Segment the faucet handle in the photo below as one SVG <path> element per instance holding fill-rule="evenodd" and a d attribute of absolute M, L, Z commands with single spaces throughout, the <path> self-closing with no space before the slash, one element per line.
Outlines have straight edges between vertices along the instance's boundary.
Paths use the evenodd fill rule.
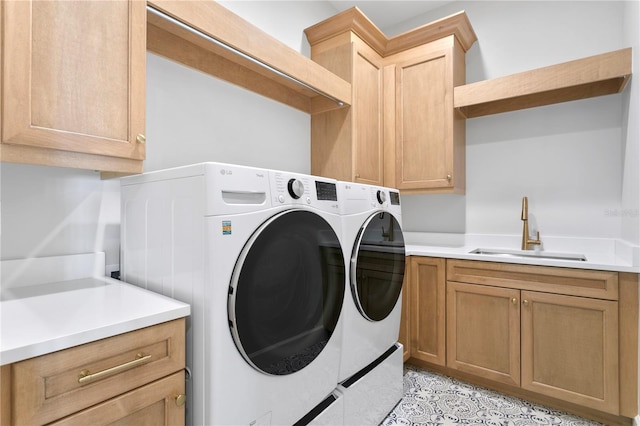
<path fill-rule="evenodd" d="M 526 221 L 524 220 L 528 220 L 528 198 L 525 196 L 524 198 L 523 196 L 522 203 L 521 220 Z"/>
<path fill-rule="evenodd" d="M 527 243 L 529 244 L 527 245 L 541 245 L 542 243 L 540 239 L 540 233 L 538 230 L 536 233 L 536 238 L 534 239 L 529 239 Z"/>

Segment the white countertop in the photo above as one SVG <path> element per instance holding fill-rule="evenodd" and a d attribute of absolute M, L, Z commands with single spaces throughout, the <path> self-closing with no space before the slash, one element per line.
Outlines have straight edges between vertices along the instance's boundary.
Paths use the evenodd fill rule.
<path fill-rule="evenodd" d="M 532 257 L 507 257 L 495 255 L 469 253 L 478 248 L 516 251 L 520 249 L 520 240 L 519 236 L 503 235 L 456 234 L 428 234 L 405 232 L 406 255 L 462 259 L 559 267 L 640 273 L 639 247 L 617 240 L 590 238 L 547 237 L 543 241 L 543 246 L 541 252 L 578 254 L 586 256 L 586 261 L 538 258 Z"/>
<path fill-rule="evenodd" d="M 5 286 L 5 275 L 3 270 L 3 285 L 0 303 L 0 366 L 142 328 L 190 315 L 189 305 L 120 281 L 105 277 L 87 277 L 48 283 L 41 283 L 22 286 L 15 284 Z"/>

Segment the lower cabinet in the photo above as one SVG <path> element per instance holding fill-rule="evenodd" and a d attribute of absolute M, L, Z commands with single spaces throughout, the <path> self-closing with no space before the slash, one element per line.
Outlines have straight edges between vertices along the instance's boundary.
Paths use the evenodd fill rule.
<path fill-rule="evenodd" d="M 520 385 L 520 322 L 519 291 L 501 288 L 452 282 L 447 282 L 447 365 L 452 368 L 492 380 L 512 385 Z"/>
<path fill-rule="evenodd" d="M 536 292 L 522 291 L 521 298 L 522 309 L 521 314 L 521 384 L 522 388 L 567 401 L 617 415 L 619 411 L 618 338 L 618 302 L 612 301 L 559 295 Z"/>
<path fill-rule="evenodd" d="M 410 318 L 410 360 L 445 373 L 473 379 L 481 384 L 523 397 L 528 397 L 579 414 L 612 423 L 621 418 L 634 418 L 638 413 L 638 275 L 612 272 L 411 256 L 410 261 L 410 300 L 404 305 L 406 317 Z"/>
<path fill-rule="evenodd" d="M 452 368 L 495 381 L 517 386 L 542 394 L 618 415 L 618 339 L 617 302 L 610 301 L 453 282 L 447 282 L 447 346 L 448 350 L 447 365 Z"/>
<path fill-rule="evenodd" d="M 153 425 L 185 425 L 185 319 L 179 319 L 168 322 L 3 366 L 0 387 L 2 391 L 2 424 L 104 425 L 109 424 Z"/>
<path fill-rule="evenodd" d="M 445 365 L 445 293 L 446 289 L 445 268 L 445 259 L 422 257 L 412 257 L 410 263 L 410 273 L 411 281 L 409 286 L 411 295 L 409 320 L 410 324 L 410 357 L 438 365 Z"/>

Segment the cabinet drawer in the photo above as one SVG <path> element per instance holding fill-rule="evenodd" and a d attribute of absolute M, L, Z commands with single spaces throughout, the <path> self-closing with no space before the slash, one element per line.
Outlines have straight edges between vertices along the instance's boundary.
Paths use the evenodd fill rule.
<path fill-rule="evenodd" d="M 614 272 L 540 266 L 478 261 L 454 260 L 447 260 L 447 280 L 468 283 L 479 284 L 518 289 L 612 300 L 618 300 L 618 274 Z"/>
<path fill-rule="evenodd" d="M 184 371 L 169 376 L 154 382 L 68 417 L 51 424 L 58 426 L 113 425 L 111 424 L 126 425 L 182 426 L 185 421 L 185 404 L 179 405 L 176 402 L 178 395 L 184 395 L 185 382 Z"/>
<path fill-rule="evenodd" d="M 12 409 L 14 424 L 43 424 L 59 419 L 183 369 L 185 365 L 185 319 L 165 323 L 19 362 L 12 365 L 12 377 L 11 392 L 13 396 Z"/>

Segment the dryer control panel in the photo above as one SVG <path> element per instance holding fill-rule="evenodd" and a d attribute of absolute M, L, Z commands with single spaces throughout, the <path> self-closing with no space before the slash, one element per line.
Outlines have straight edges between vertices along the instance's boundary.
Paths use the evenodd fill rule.
<path fill-rule="evenodd" d="M 341 211 L 341 214 L 346 215 L 356 214 L 372 210 L 382 210 L 391 212 L 400 215 L 401 210 L 400 205 L 400 192 L 396 189 L 357 183 L 339 181 L 338 188 Z"/>

